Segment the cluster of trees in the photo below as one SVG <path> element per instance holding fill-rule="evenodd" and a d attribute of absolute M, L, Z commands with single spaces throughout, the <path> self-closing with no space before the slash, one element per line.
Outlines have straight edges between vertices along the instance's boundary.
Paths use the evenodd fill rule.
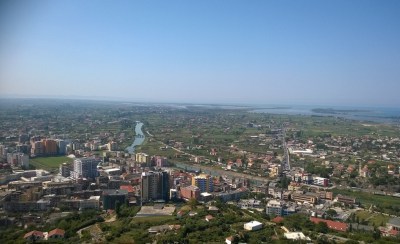
<path fill-rule="evenodd" d="M 58 220 L 54 222 L 47 223 L 43 226 L 39 226 L 31 225 L 24 229 L 20 227 L 14 225 L 10 225 L 0 228 L 0 243 L 25 243 L 23 236 L 27 233 L 33 230 L 44 231 L 48 231 L 53 229 L 58 228 L 65 230 L 65 241 L 72 243 L 79 243 L 79 238 L 76 232 L 81 229 L 99 222 L 103 222 L 105 220 L 100 216 L 100 212 L 93 210 L 88 210 L 80 213 L 76 212 L 72 213 L 66 217 Z"/>
<path fill-rule="evenodd" d="M 333 169 L 332 167 L 328 167 L 328 168 L 324 166 L 316 165 L 314 163 L 310 162 L 308 162 L 305 168 L 305 171 L 309 173 L 319 175 L 320 177 L 329 178 L 331 173 L 332 175 Z"/>
<path fill-rule="evenodd" d="M 98 222 L 102 222 L 105 220 L 100 216 L 100 212 L 95 210 L 87 210 L 80 213 L 76 212 L 75 212 L 64 218 L 60 220 L 55 223 L 48 226 L 43 229 L 49 230 L 50 229 L 59 228 L 65 230 L 65 239 L 77 237 L 77 233 L 76 232 L 81 229 L 94 224 Z"/>

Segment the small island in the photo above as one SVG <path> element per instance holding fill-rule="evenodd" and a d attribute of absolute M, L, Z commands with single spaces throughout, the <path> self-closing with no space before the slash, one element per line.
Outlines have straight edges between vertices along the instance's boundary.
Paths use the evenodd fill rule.
<path fill-rule="evenodd" d="M 342 109 L 324 108 L 315 108 L 311 110 L 311 111 L 315 113 L 330 114 L 342 114 L 355 113 L 359 113 L 372 112 L 368 110 L 350 109 Z"/>

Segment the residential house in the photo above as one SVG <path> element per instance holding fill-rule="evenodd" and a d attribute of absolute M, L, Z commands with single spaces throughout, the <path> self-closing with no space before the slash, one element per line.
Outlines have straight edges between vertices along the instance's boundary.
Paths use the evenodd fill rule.
<path fill-rule="evenodd" d="M 317 224 L 321 222 L 325 222 L 327 224 L 328 228 L 337 231 L 346 232 L 348 228 L 348 224 L 336 221 L 328 220 L 323 219 L 314 217 L 310 217 L 310 219 L 313 223 Z"/>
<path fill-rule="evenodd" d="M 52 240 L 55 239 L 63 239 L 65 234 L 65 231 L 63 229 L 59 229 L 57 228 L 53 230 L 52 230 L 48 233 L 47 238 Z"/>
<path fill-rule="evenodd" d="M 24 239 L 27 241 L 35 242 L 36 241 L 45 239 L 44 238 L 44 234 L 43 232 L 34 230 L 35 231 L 32 231 L 24 235 Z"/>
<path fill-rule="evenodd" d="M 261 223 L 257 221 L 252 221 L 244 224 L 244 229 L 249 231 L 253 231 L 258 230 L 262 228 L 262 223 Z"/>

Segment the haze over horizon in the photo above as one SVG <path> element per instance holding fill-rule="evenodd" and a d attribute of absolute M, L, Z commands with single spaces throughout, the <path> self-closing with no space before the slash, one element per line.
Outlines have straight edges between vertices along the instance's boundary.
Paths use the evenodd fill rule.
<path fill-rule="evenodd" d="M 114 99 L 160 102 L 291 104 L 369 106 L 382 106 L 399 107 L 400 103 L 400 1 L 195 1 L 51 1 L 42 0 L 29 2 L 3 1 L 0 5 L 0 97 L 116 98 Z"/>

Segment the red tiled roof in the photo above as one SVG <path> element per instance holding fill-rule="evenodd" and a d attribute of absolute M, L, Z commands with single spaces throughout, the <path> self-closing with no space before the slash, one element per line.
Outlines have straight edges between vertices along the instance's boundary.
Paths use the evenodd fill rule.
<path fill-rule="evenodd" d="M 35 231 L 28 232 L 28 233 L 24 235 L 24 239 L 29 237 L 33 235 L 35 236 L 44 237 L 44 236 L 43 232 L 34 230 Z"/>
<path fill-rule="evenodd" d="M 226 237 L 226 240 L 233 241 L 234 239 L 234 237 L 232 236 L 228 236 L 230 237 Z"/>
<path fill-rule="evenodd" d="M 392 236 L 397 236 L 399 233 L 399 231 L 393 229 L 389 231 L 388 234 Z"/>
<path fill-rule="evenodd" d="M 215 218 L 211 215 L 207 215 L 205 218 L 208 220 L 211 220 Z"/>
<path fill-rule="evenodd" d="M 130 193 L 134 192 L 133 186 L 129 185 L 121 185 L 120 188 L 122 190 L 127 190 L 129 194 Z"/>
<path fill-rule="evenodd" d="M 59 229 L 57 228 L 53 230 L 48 233 L 48 237 L 53 236 L 51 235 L 55 235 L 64 236 L 65 232 L 63 229 Z"/>
<path fill-rule="evenodd" d="M 273 220 L 272 218 L 272 222 L 276 223 L 280 223 L 283 222 L 284 218 L 279 216 L 275 217 Z"/>
<path fill-rule="evenodd" d="M 319 218 L 314 217 L 310 217 L 310 220 L 314 223 L 316 224 L 320 222 L 325 222 L 327 224 L 328 228 L 338 231 L 346 231 L 348 227 L 349 226 L 345 223 L 329 220 L 327 220 Z"/>

